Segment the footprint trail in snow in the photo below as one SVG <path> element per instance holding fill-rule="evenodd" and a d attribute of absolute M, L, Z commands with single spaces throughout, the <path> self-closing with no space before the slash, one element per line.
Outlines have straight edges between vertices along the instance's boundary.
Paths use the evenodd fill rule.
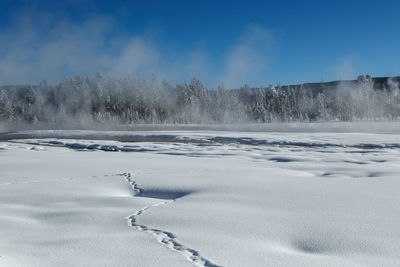
<path fill-rule="evenodd" d="M 140 209 L 136 211 L 127 217 L 128 225 L 138 231 L 146 232 L 155 236 L 158 242 L 166 247 L 171 250 L 178 252 L 191 262 L 196 266 L 220 267 L 220 265 L 216 264 L 210 260 L 200 255 L 200 253 L 196 250 L 188 247 L 179 242 L 176 237 L 173 233 L 149 227 L 145 225 L 142 225 L 137 222 L 137 217 L 144 213 L 147 210 L 151 208 L 163 205 L 167 205 L 171 203 L 176 201 L 176 199 L 183 196 L 184 194 L 171 199 L 166 199 L 160 198 L 160 201 L 152 205 L 147 206 Z M 132 178 L 131 173 L 122 173 L 122 177 L 123 175 L 130 185 L 133 192 L 133 196 L 140 197 L 144 197 L 144 190 L 138 186 Z"/>

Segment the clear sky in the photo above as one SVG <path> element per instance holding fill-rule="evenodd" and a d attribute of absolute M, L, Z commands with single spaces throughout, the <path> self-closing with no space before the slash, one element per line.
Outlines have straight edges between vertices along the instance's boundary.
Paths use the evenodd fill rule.
<path fill-rule="evenodd" d="M 0 84 L 37 84 L 44 78 L 51 83 L 57 82 L 64 77 L 79 74 L 92 75 L 96 72 L 121 76 L 140 74 L 147 77 L 153 72 L 161 79 L 167 79 L 174 83 L 196 77 L 204 81 L 210 88 L 222 82 L 228 87 L 238 87 L 246 82 L 253 86 L 279 83 L 283 84 L 356 78 L 358 74 L 370 74 L 374 76 L 399 75 L 400 65 L 400 1 L 221 1 L 197 1 L 193 0 L 179 1 L 92 1 L 86 0 L 56 1 L 32 1 L 2 0 L 0 15 Z"/>

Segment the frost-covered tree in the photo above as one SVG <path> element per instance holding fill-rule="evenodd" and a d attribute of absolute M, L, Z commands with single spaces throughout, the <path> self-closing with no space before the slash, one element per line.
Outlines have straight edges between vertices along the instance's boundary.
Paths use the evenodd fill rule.
<path fill-rule="evenodd" d="M 0 120 L 7 120 L 12 121 L 14 118 L 14 114 L 13 107 L 11 101 L 8 96 L 6 91 L 5 90 L 1 90 L 0 93 Z"/>
<path fill-rule="evenodd" d="M 67 121 L 77 121 L 82 122 L 93 121 L 97 122 L 112 121 L 131 124 L 136 123 L 234 123 L 257 122 L 262 123 L 276 121 L 356 120 L 387 119 L 400 120 L 400 102 L 399 79 L 388 79 L 377 86 L 371 76 L 361 76 L 355 81 L 338 83 L 334 86 L 321 83 L 316 85 L 309 84 L 292 86 L 271 85 L 267 87 L 251 88 L 247 83 L 236 90 L 226 89 L 222 84 L 216 89 L 209 89 L 197 78 L 174 85 L 164 81 L 160 83 L 154 74 L 149 81 L 140 76 L 130 76 L 122 78 L 107 76 L 97 73 L 94 77 L 78 76 L 64 79 L 56 85 L 50 85 L 44 80 L 37 86 L 22 86 L 0 87 L 0 120 L 14 122 L 28 122 L 63 123 Z"/>

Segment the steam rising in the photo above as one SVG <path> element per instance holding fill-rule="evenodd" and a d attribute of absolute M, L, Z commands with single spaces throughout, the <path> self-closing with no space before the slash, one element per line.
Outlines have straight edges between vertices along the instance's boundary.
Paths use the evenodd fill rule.
<path fill-rule="evenodd" d="M 139 76 L 119 79 L 112 76 L 97 75 L 93 77 L 77 76 L 73 78 L 66 78 L 55 86 L 48 85 L 44 80 L 39 86 L 25 86 L 3 87 L 0 91 L 0 120 L 10 123 L 28 122 L 33 124 L 44 123 L 51 125 L 66 125 L 110 122 L 127 124 L 148 123 L 198 124 L 219 123 L 229 124 L 234 123 L 247 123 L 321 121 L 388 120 L 400 120 L 400 105 L 399 78 L 391 79 L 376 79 L 376 83 L 370 76 L 360 76 L 358 80 L 332 83 L 308 84 L 292 86 L 270 86 L 266 88 L 250 88 L 247 84 L 236 90 L 227 90 L 221 85 L 217 90 L 209 89 L 198 79 L 194 78 L 189 83 L 185 82 L 173 86 L 166 81 L 160 83 L 154 75 L 150 82 Z"/>
<path fill-rule="evenodd" d="M 152 74 L 175 83 L 184 80 L 189 80 L 193 77 L 198 77 L 214 88 L 223 81 L 229 88 L 239 88 L 246 80 L 261 78 L 267 66 L 271 44 L 271 35 L 266 29 L 259 25 L 249 25 L 226 50 L 226 54 L 222 56 L 222 64 L 217 65 L 212 60 L 209 52 L 203 49 L 188 47 L 182 51 L 176 51 L 172 48 L 164 49 L 162 42 L 150 34 L 144 35 L 131 35 L 118 32 L 119 24 L 111 17 L 99 15 L 92 15 L 80 22 L 74 22 L 67 19 L 60 19 L 53 14 L 36 12 L 23 12 L 15 15 L 12 24 L 6 29 L 0 29 L 0 41 L 2 45 L 0 49 L 0 85 L 31 84 L 37 84 L 44 79 L 51 84 L 58 83 L 64 76 L 87 75 L 93 75 L 97 72 L 121 77 L 139 74 L 150 79 Z"/>
<path fill-rule="evenodd" d="M 226 67 L 221 80 L 228 88 L 233 88 L 237 87 L 256 77 L 260 77 L 265 76 L 266 70 L 268 66 L 272 41 L 272 36 L 267 30 L 259 25 L 249 25 L 236 44 L 231 49 L 226 60 Z"/>
<path fill-rule="evenodd" d="M 367 75 L 354 82 L 341 82 L 332 87 L 328 84 L 287 86 L 279 85 L 251 89 L 245 82 L 264 78 L 269 66 L 274 37 L 268 30 L 257 24 L 248 25 L 235 41 L 226 50 L 221 67 L 214 64 L 208 52 L 201 49 L 185 49 L 179 52 L 164 48 L 158 40 L 147 36 L 123 34 L 115 35 L 115 29 L 119 26 L 111 17 L 94 15 L 79 22 L 73 22 L 65 19 L 61 20 L 53 14 L 25 12 L 16 15 L 10 29 L 0 29 L 0 84 L 35 84 L 45 78 L 38 86 L 0 86 L 0 121 L 13 124 L 20 123 L 59 125 L 86 125 L 93 122 L 136 123 L 225 123 L 292 121 L 338 121 L 400 119 L 400 104 L 399 79 L 390 79 L 378 85 Z M 353 78 L 354 68 L 351 60 L 343 60 L 335 70 L 340 79 Z M 218 89 L 211 89 L 205 85 L 210 84 Z"/>

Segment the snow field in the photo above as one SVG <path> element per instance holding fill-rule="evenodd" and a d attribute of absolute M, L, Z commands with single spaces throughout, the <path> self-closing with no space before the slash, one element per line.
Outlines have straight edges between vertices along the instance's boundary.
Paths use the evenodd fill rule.
<path fill-rule="evenodd" d="M 42 139 L 36 138 L 12 140 L 0 144 L 0 265 L 9 266 L 108 266 L 354 266 L 397 266 L 400 253 L 400 200 L 398 196 L 400 161 L 397 134 L 367 134 L 203 132 L 197 135 L 192 132 L 183 131 L 170 133 L 186 142 L 142 142 L 136 143 L 101 140 Z M 140 152 L 106 152 L 100 146 L 133 147 Z M 242 139 L 263 140 L 264 144 L 245 144 Z M 189 141 L 205 138 L 215 142 L 205 143 Z M 224 141 L 216 142 L 222 136 Z"/>

